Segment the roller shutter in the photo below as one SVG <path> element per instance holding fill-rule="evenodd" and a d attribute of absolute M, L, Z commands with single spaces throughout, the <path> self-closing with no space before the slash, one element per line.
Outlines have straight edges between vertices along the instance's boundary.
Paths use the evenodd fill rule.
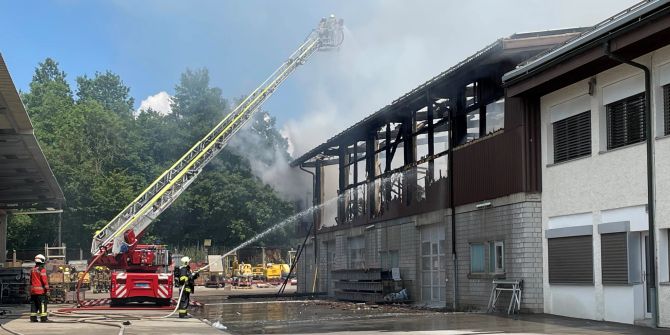
<path fill-rule="evenodd" d="M 610 233 L 601 235 L 601 250 L 602 276 L 603 284 L 629 284 L 627 233 L 625 232 L 621 232 L 619 233 Z"/>
<path fill-rule="evenodd" d="M 548 239 L 548 257 L 549 283 L 556 284 L 593 284 L 593 259 L 592 236 L 588 235 L 586 236 L 577 236 L 554 238 Z"/>
<path fill-rule="evenodd" d="M 645 128 L 646 122 L 644 113 L 645 101 L 644 93 L 640 93 L 624 99 L 611 103 L 606 106 L 607 140 L 607 146 L 608 150 L 613 149 L 631 144 L 645 141 L 646 137 L 645 132 Z"/>
<path fill-rule="evenodd" d="M 591 112 L 587 111 L 558 121 L 553 123 L 554 151 L 554 162 L 556 163 L 565 161 L 584 156 L 591 155 Z"/>

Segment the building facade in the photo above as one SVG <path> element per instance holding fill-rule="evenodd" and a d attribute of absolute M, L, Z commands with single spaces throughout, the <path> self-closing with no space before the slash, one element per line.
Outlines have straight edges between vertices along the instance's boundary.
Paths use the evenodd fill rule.
<path fill-rule="evenodd" d="M 598 25 L 591 31 L 505 75 L 508 99 L 520 101 L 524 108 L 541 116 L 538 128 L 541 133 L 543 299 L 545 312 L 565 316 L 627 323 L 654 322 L 652 316 L 658 305 L 658 326 L 670 327 L 670 283 L 668 261 L 668 235 L 670 231 L 670 154 L 670 11 L 666 1 L 649 1 L 641 3 Z M 653 147 L 653 165 L 655 172 L 650 179 L 655 191 L 654 208 L 649 207 L 647 169 L 647 140 Z M 645 103 L 648 98 L 652 119 L 645 116 Z M 651 136 L 647 136 L 644 128 L 651 121 Z M 655 225 L 650 228 L 650 212 L 652 208 Z M 648 93 L 644 85 L 647 78 L 650 84 Z M 639 66 L 649 69 L 648 77 Z M 633 61 L 637 66 L 623 63 Z"/>
<path fill-rule="evenodd" d="M 407 292 L 410 300 L 419 305 L 468 310 L 486 310 L 494 278 L 523 281 L 522 311 L 543 312 L 542 273 L 542 229 L 540 196 L 539 131 L 535 126 L 541 121 L 516 100 L 505 100 L 501 77 L 521 62 L 576 35 L 580 30 L 553 31 L 514 35 L 495 42 L 295 160 L 292 165 L 314 170 L 314 203 L 320 206 L 315 216 L 315 225 L 299 263 L 298 290 L 304 292 L 325 292 L 341 300 L 377 301 L 383 298 L 375 273 L 388 271 Z M 510 304 L 508 298 L 499 307 Z"/>

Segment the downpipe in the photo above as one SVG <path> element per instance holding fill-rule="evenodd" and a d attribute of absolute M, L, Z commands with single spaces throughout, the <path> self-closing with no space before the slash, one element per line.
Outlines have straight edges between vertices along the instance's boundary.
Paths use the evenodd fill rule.
<path fill-rule="evenodd" d="M 646 163 L 647 181 L 647 209 L 649 230 L 648 261 L 648 278 L 646 278 L 648 294 L 649 298 L 653 299 L 652 305 L 654 309 L 652 310 L 654 326 L 659 328 L 659 305 L 658 298 L 656 269 L 657 263 L 656 255 L 655 220 L 655 187 L 654 182 L 655 178 L 654 163 L 654 146 L 653 127 L 654 121 L 651 114 L 651 70 L 645 65 L 629 60 L 623 58 L 611 52 L 610 40 L 605 43 L 605 54 L 611 59 L 623 64 L 626 64 L 640 69 L 644 72 L 645 88 L 645 102 L 644 106 L 645 110 Z"/>

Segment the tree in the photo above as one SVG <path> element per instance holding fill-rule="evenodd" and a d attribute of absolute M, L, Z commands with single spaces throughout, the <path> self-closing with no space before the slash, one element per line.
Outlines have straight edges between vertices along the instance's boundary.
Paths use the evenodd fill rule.
<path fill-rule="evenodd" d="M 181 156 L 229 112 L 228 103 L 218 88 L 211 87 L 207 69 L 185 71 L 176 87 L 172 107 L 173 113 L 165 116 L 149 109 L 133 116 L 132 109 L 134 100 L 120 77 L 112 72 L 97 73 L 91 78 L 84 75 L 77 78 L 76 101 L 57 62 L 47 59 L 37 67 L 29 90 L 23 96 L 27 109 L 33 120 L 37 136 L 65 195 L 67 203 L 63 213 L 63 240 L 71 247 L 87 249 L 94 232 L 102 227 L 129 203 L 138 193 Z M 274 190 L 252 174 L 249 159 L 227 148 L 203 172 L 200 177 L 158 220 L 146 234 L 147 240 L 155 239 L 175 245 L 194 244 L 206 237 L 232 247 L 294 213 L 292 204 L 282 200 Z M 36 241 L 53 243 L 56 229 L 39 229 L 40 218 L 32 218 L 12 219 L 10 242 L 14 248 L 28 247 Z M 249 145 L 249 150 L 254 151 L 270 146 L 285 151 L 286 144 L 275 128 L 274 119 L 254 119 L 252 126 L 245 130 L 259 139 L 257 145 Z M 287 231 L 280 230 L 272 243 L 289 244 Z M 23 239 L 22 236 L 38 236 L 38 239 Z"/>
<path fill-rule="evenodd" d="M 55 140 L 54 136 L 57 128 L 55 124 L 63 114 L 67 112 L 73 105 L 72 92 L 69 85 L 66 80 L 66 74 L 58 68 L 58 63 L 51 58 L 47 58 L 44 62 L 39 63 L 36 69 L 31 82 L 29 86 L 30 90 L 28 94 L 23 94 L 22 98 L 33 122 L 35 126 L 36 135 L 43 143 L 52 144 Z"/>
<path fill-rule="evenodd" d="M 106 109 L 113 112 L 122 117 L 127 118 L 132 116 L 134 100 L 129 94 L 130 90 L 123 82 L 119 76 L 109 71 L 102 73 L 96 72 L 93 78 L 89 78 L 85 75 L 76 78 L 78 89 L 77 96 L 80 102 L 89 100 L 93 100 L 98 102 Z"/>
<path fill-rule="evenodd" d="M 192 70 L 188 69 L 181 76 L 179 84 L 175 86 L 175 94 L 171 102 L 172 115 L 176 120 L 180 130 L 180 134 L 187 143 L 193 143 L 198 140 L 216 125 L 228 111 L 227 101 L 223 98 L 220 88 L 209 87 L 210 81 L 209 74 L 207 69 Z"/>

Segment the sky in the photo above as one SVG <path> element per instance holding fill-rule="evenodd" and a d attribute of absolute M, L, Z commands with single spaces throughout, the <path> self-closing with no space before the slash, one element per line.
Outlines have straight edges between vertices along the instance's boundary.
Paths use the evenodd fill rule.
<path fill-rule="evenodd" d="M 212 85 L 221 87 L 226 97 L 239 97 L 253 90 L 293 52 L 323 16 L 334 14 L 345 21 L 345 41 L 339 51 L 315 55 L 295 72 L 264 106 L 276 119 L 281 132 L 290 140 L 292 154 L 296 156 L 316 146 L 497 39 L 519 32 L 590 26 L 636 3 L 632 0 L 569 0 L 555 1 L 533 0 L 443 1 L 433 0 L 311 0 L 202 0 L 182 1 L 160 0 L 51 0 L 0 0 L 2 11 L 0 49 L 15 83 L 20 90 L 26 91 L 36 65 L 48 56 L 57 60 L 73 86 L 75 77 L 109 70 L 120 75 L 136 101 L 136 108 L 149 106 L 169 112 L 169 98 L 184 69 L 209 68 Z"/>

